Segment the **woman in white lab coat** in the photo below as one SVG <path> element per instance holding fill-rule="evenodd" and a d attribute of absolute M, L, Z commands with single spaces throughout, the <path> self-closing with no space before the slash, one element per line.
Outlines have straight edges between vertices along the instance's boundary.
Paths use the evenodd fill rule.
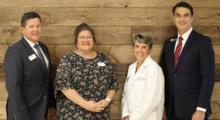
<path fill-rule="evenodd" d="M 141 35 L 136 35 L 135 38 L 133 48 L 134 46 L 134 54 L 136 58 L 136 61 L 132 64 L 129 67 L 126 81 L 125 82 L 123 95 L 122 102 L 122 120 L 162 120 L 163 111 L 164 99 L 164 76 L 160 67 L 151 57 L 150 55 L 150 51 L 152 47 L 152 40 L 150 37 L 146 37 Z"/>

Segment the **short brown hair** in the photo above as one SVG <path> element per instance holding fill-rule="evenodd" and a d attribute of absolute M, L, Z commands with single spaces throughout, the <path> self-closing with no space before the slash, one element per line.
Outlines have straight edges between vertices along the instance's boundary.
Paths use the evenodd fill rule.
<path fill-rule="evenodd" d="M 24 13 L 21 19 L 21 26 L 23 27 L 27 26 L 26 25 L 27 20 L 36 18 L 40 18 L 39 19 L 41 23 L 41 18 L 39 14 L 35 12 L 27 12 L 25 13 Z"/>
<path fill-rule="evenodd" d="M 174 15 L 176 8 L 181 7 L 186 8 L 190 10 L 191 16 L 193 16 L 193 8 L 189 3 L 182 1 L 178 3 L 174 6 L 173 5 L 172 13 L 173 11 L 173 15 Z"/>

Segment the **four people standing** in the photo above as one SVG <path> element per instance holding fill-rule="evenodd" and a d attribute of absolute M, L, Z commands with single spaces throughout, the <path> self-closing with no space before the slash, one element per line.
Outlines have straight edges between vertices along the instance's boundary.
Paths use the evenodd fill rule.
<path fill-rule="evenodd" d="M 152 39 L 138 34 L 135 38 L 134 47 L 134 54 L 137 61 L 130 65 L 128 71 L 125 83 L 122 101 L 122 120 L 158 120 L 162 119 L 162 115 L 164 99 L 164 75 L 165 77 L 165 113 L 167 120 L 207 120 L 211 112 L 210 102 L 215 78 L 215 71 L 214 52 L 210 38 L 199 33 L 192 28 L 193 16 L 193 9 L 191 5 L 185 2 L 179 2 L 173 8 L 173 12 L 174 22 L 177 28 L 178 34 L 171 39 L 166 41 L 163 49 L 160 64 L 163 70 L 163 72 L 156 62 L 152 59 L 149 53 L 152 47 Z M 110 112 L 109 105 L 114 96 L 117 89 L 118 83 L 113 72 L 111 63 L 107 57 L 95 50 L 95 35 L 93 29 L 88 25 L 82 22 L 76 29 L 74 34 L 75 50 L 64 54 L 57 69 L 56 79 L 54 84 L 57 102 L 57 120 L 75 119 L 90 120 L 110 120 Z M 46 46 L 39 41 L 41 33 L 41 18 L 36 12 L 28 12 L 23 15 L 21 22 L 23 36 L 21 40 L 12 46 L 8 48 L 4 61 L 6 78 L 6 85 L 8 93 L 7 110 L 7 120 L 46 120 L 47 108 L 55 106 L 55 100 L 53 94 L 53 86 L 50 77 L 50 63 L 49 54 Z"/>
<path fill-rule="evenodd" d="M 210 103 L 215 77 L 215 67 L 214 50 L 213 50 L 210 38 L 199 33 L 192 27 L 193 17 L 193 9 L 191 5 L 185 2 L 178 2 L 173 8 L 173 16 L 174 22 L 177 28 L 178 34 L 171 39 L 166 41 L 162 53 L 161 59 L 161 63 L 165 77 L 165 110 L 168 120 L 207 120 L 211 112 L 211 108 Z"/>

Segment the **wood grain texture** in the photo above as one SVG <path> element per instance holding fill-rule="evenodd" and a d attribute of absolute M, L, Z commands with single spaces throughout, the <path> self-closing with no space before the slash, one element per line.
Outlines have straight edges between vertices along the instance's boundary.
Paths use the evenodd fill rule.
<path fill-rule="evenodd" d="M 79 0 L 81 1 L 75 0 L 61 0 L 63 1 L 57 0 L 40 0 L 36 1 L 24 0 L 20 1 L 14 0 L 1 0 L 0 3 L 0 7 L 31 7 L 29 6 L 34 7 L 87 7 L 85 8 L 92 7 L 154 7 L 159 5 L 161 7 L 171 7 L 181 0 L 156 0 L 158 1 L 152 0 L 88 0 Z M 190 3 L 191 3 L 193 7 L 219 7 L 220 5 L 219 1 L 217 0 L 212 0 L 211 2 L 208 0 L 203 0 L 202 2 L 198 0 L 185 0 Z"/>
<path fill-rule="evenodd" d="M 83 22 L 86 22 L 94 28 L 96 35 L 97 42 L 96 49 L 100 52 L 105 54 L 110 59 L 113 64 L 113 68 L 119 82 L 119 89 L 114 98 L 111 107 L 111 120 L 121 120 L 121 101 L 124 82 L 129 64 L 135 61 L 133 50 L 132 41 L 135 35 L 140 33 L 142 34 L 151 36 L 154 41 L 154 45 L 151 51 L 151 55 L 155 61 L 159 62 L 163 42 L 167 39 L 176 34 L 176 29 L 172 20 L 172 6 L 182 0 L 39 0 L 35 1 L 25 0 L 0 0 L 0 50 L 0 120 L 5 120 L 6 118 L 5 108 L 7 93 L 5 87 L 5 76 L 3 70 L 3 61 L 7 48 L 21 39 L 20 24 L 20 20 L 23 13 L 29 11 L 36 11 L 42 16 L 42 34 L 41 41 L 48 45 L 51 61 L 52 59 L 54 78 L 56 70 L 56 67 L 60 60 L 60 59 L 66 52 L 74 50 L 73 39 L 73 32 L 77 25 Z M 194 20 L 193 27 L 199 32 L 211 38 L 215 52 L 216 80 L 212 98 L 212 113 L 211 120 L 220 120 L 220 74 L 220 0 L 183 0 L 192 4 L 194 8 Z"/>
<path fill-rule="evenodd" d="M 92 26 L 94 29 L 96 36 L 96 44 L 101 45 L 111 45 L 124 44 L 131 44 L 131 36 L 130 38 L 131 31 L 131 27 L 110 26 L 99 26 L 101 27 Z M 48 45 L 69 45 L 74 44 L 73 32 L 76 27 L 77 26 L 64 26 L 50 27 L 46 27 L 42 26 L 42 33 L 40 41 Z M 0 45 L 7 44 L 13 44 L 20 40 L 21 38 L 21 32 L 19 27 L 0 27 L 0 36 L 4 36 L 1 39 L 0 44 Z"/>
<path fill-rule="evenodd" d="M 32 10 L 39 12 L 43 19 L 43 23 L 48 26 L 58 26 L 62 25 L 66 26 L 72 26 L 77 25 L 82 22 L 88 23 L 92 25 L 101 26 L 101 25 L 128 26 L 153 25 L 173 25 L 172 18 L 172 14 L 170 8 L 159 8 L 161 7 L 155 8 L 61 8 L 57 7 L 51 8 L 14 8 L 0 8 L 0 14 L 9 13 L 3 17 L 0 18 L 0 26 L 19 26 L 20 16 L 25 12 Z M 216 8 L 199 8 L 195 9 L 196 13 L 195 18 L 194 25 L 199 26 L 220 26 L 220 9 Z"/>
<path fill-rule="evenodd" d="M 0 100 L 0 120 L 6 120 L 6 110 L 5 109 L 6 105 L 6 101 L 4 100 Z"/>

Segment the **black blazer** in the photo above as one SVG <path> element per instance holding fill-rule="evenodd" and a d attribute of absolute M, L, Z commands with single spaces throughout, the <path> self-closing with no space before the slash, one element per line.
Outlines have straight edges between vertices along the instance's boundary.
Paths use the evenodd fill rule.
<path fill-rule="evenodd" d="M 7 110 L 7 119 L 10 120 L 16 119 L 17 120 L 40 120 L 45 118 L 45 114 L 47 110 L 48 105 L 54 106 L 55 102 L 53 95 L 53 91 L 52 82 L 50 78 L 49 71 L 42 63 L 38 57 L 33 60 L 33 56 L 37 56 L 31 47 L 23 37 L 19 42 L 8 48 L 6 54 L 4 64 L 6 79 L 6 85 L 8 93 Z M 49 61 L 49 54 L 47 48 L 44 44 L 40 43 L 39 44 L 44 52 Z M 51 104 L 47 104 L 49 100 Z"/>
<path fill-rule="evenodd" d="M 204 36 L 193 30 L 190 35 L 182 51 L 179 62 L 176 69 L 174 67 L 174 57 L 175 39 L 171 39 L 166 41 L 163 49 L 160 64 L 163 70 L 165 77 L 165 106 L 168 117 L 173 114 L 172 107 L 173 107 L 177 116 L 181 118 L 186 119 L 191 118 L 196 109 L 197 106 L 207 109 L 206 115 L 208 116 L 211 112 L 210 101 L 213 89 L 214 82 L 215 76 L 215 64 L 214 51 L 209 37 Z M 173 37 L 177 39 L 177 36 Z"/>

